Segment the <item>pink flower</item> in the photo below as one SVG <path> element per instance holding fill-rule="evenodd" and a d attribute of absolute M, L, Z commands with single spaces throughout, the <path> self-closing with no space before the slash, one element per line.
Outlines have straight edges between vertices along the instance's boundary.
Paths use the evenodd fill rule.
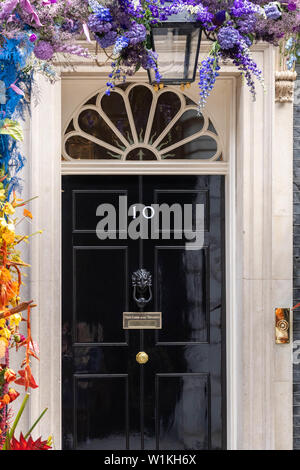
<path fill-rule="evenodd" d="M 29 38 L 30 42 L 35 42 L 37 38 L 36 34 L 32 33 L 34 34 L 31 34 Z"/>
<path fill-rule="evenodd" d="M 16 83 L 12 83 L 9 87 L 10 88 L 16 93 L 19 95 L 24 96 L 25 96 L 24 92 L 16 85 L 14 84 Z"/>
<path fill-rule="evenodd" d="M 91 41 L 88 27 L 86 23 L 84 23 L 83 26 L 83 30 L 86 37 L 89 43 L 90 41 L 90 43 L 93 41 Z"/>

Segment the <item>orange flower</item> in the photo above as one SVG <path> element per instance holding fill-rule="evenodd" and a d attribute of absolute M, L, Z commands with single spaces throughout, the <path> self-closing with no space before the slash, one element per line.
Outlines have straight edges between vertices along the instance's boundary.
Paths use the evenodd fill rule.
<path fill-rule="evenodd" d="M 23 212 L 23 214 L 24 216 L 29 218 L 32 219 L 33 217 L 31 212 L 25 208 Z"/>
<path fill-rule="evenodd" d="M 0 409 L 1 409 L 10 403 L 10 398 L 8 394 L 6 394 L 1 398 L 0 399 Z"/>
<path fill-rule="evenodd" d="M 16 399 L 17 399 L 20 394 L 20 393 L 15 390 L 16 389 L 10 388 L 8 392 L 9 398 L 10 398 L 10 402 L 12 402 Z"/>
<path fill-rule="evenodd" d="M 3 282 L 6 283 L 10 281 L 11 280 L 11 276 L 10 271 L 6 268 L 2 266 L 1 268 L 0 266 L 0 282 L 3 283 Z"/>
<path fill-rule="evenodd" d="M 19 284 L 15 281 L 6 281 L 6 282 L 1 280 L 1 271 L 5 270 L 9 275 L 10 275 L 9 271 L 5 268 L 0 269 L 0 309 L 4 308 L 14 297 L 18 295 L 19 289 Z"/>
<path fill-rule="evenodd" d="M 16 374 L 13 370 L 8 368 L 8 370 L 7 368 L 4 374 L 4 378 L 7 383 L 14 382 L 16 378 Z"/>
<path fill-rule="evenodd" d="M 29 365 L 26 365 L 24 369 L 25 370 L 19 370 L 18 372 L 20 376 L 21 377 L 16 380 L 15 379 L 15 384 L 21 385 L 25 386 L 25 390 L 29 389 L 27 388 L 29 387 L 33 388 L 37 388 L 38 386 L 35 381 L 32 375 Z"/>

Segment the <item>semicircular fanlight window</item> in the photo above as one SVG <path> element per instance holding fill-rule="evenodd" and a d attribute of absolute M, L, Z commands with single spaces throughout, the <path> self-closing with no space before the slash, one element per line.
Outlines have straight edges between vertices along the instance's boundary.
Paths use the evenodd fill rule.
<path fill-rule="evenodd" d="M 155 161 L 160 160 L 178 159 L 183 160 L 218 160 L 222 158 L 220 141 L 216 130 L 211 120 L 204 115 L 197 115 L 197 104 L 178 91 L 166 87 L 158 91 L 149 85 L 143 84 L 127 84 L 124 88 L 121 84 L 108 97 L 104 92 L 100 92 L 90 98 L 80 107 L 67 124 L 64 136 L 63 157 L 66 160 L 88 159 L 99 160 L 115 159 L 140 161 L 151 160 Z"/>

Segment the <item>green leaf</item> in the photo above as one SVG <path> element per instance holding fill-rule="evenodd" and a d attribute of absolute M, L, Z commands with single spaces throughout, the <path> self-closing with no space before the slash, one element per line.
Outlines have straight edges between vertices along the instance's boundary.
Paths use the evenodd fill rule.
<path fill-rule="evenodd" d="M 44 410 L 37 419 L 31 427 L 24 437 L 26 439 L 27 439 L 34 429 L 39 422 L 47 411 L 48 409 L 49 408 L 45 408 Z"/>
<path fill-rule="evenodd" d="M 23 131 L 21 126 L 19 122 L 18 121 L 14 121 L 10 119 L 6 118 L 0 129 L 0 134 L 8 135 L 12 137 L 16 140 L 19 141 L 23 141 Z"/>
<path fill-rule="evenodd" d="M 10 450 L 10 443 L 13 436 L 18 423 L 22 415 L 25 408 L 30 395 L 28 394 L 30 393 L 26 393 L 20 408 L 18 412 L 11 428 L 10 429 L 7 433 L 5 443 L 3 448 L 1 449 L 4 450 Z"/>

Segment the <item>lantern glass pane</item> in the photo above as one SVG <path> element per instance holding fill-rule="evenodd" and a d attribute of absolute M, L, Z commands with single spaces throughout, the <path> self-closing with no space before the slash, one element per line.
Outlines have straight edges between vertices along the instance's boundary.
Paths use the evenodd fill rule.
<path fill-rule="evenodd" d="M 195 80 L 196 62 L 198 58 L 199 48 L 199 41 L 200 29 L 189 22 L 184 25 L 157 27 L 152 29 L 154 50 L 158 53 L 158 63 L 159 71 L 163 78 L 162 82 L 177 84 L 191 82 Z M 152 69 L 150 75 L 152 82 L 155 82 L 155 75 Z"/>

